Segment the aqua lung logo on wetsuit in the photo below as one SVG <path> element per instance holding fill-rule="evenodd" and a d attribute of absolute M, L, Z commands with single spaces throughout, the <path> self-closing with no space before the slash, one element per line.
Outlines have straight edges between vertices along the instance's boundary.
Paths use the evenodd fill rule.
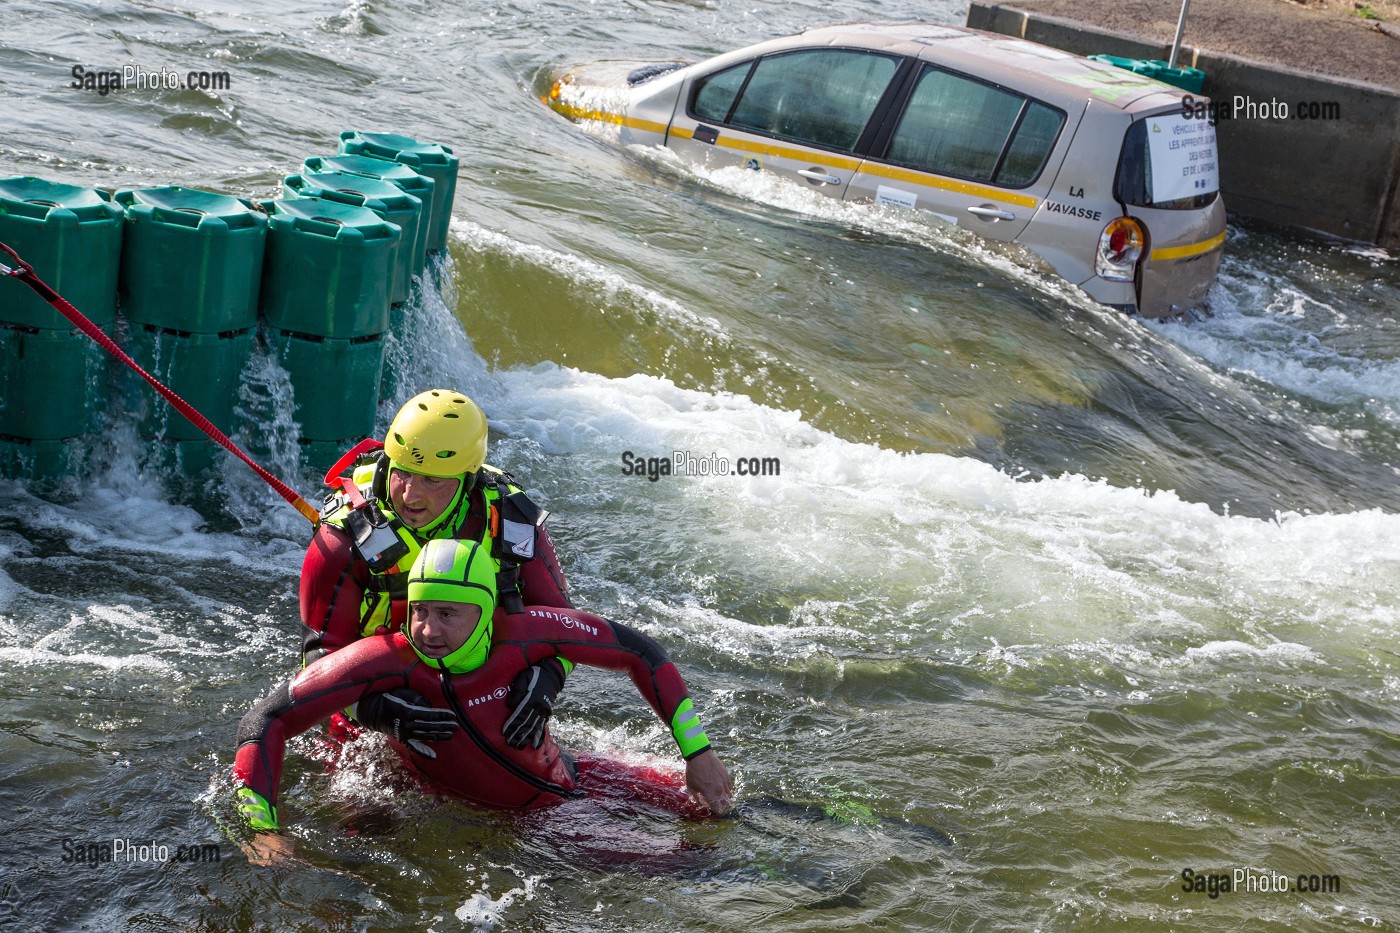
<path fill-rule="evenodd" d="M 534 617 L 549 619 L 560 622 L 566 627 L 585 631 L 594 636 L 598 635 L 597 627 L 561 613 L 542 610 L 530 609 L 529 614 Z"/>
<path fill-rule="evenodd" d="M 469 708 L 496 700 L 504 699 L 508 693 L 507 687 L 499 687 L 490 694 L 477 697 L 466 702 L 465 707 Z"/>

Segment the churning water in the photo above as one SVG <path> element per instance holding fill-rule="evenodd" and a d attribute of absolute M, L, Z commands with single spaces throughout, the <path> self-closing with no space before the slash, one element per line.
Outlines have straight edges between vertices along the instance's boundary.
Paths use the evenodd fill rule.
<path fill-rule="evenodd" d="M 700 57 L 832 20 L 828 6 L 684 2 L 451 4 L 436 0 L 310 4 L 8 2 L 0 44 L 0 172 L 113 188 L 172 183 L 267 198 L 305 156 L 332 152 L 339 129 L 394 131 L 451 145 L 463 160 L 450 254 L 390 342 L 395 391 L 381 406 L 381 427 L 408 394 L 440 384 L 477 398 L 493 422 L 492 462 L 513 470 L 547 508 L 579 605 L 639 627 L 666 644 L 683 671 L 745 802 L 739 818 L 701 824 L 597 800 L 522 817 L 476 811 L 405 786 L 391 755 L 371 738 L 330 769 L 316 740 L 300 740 L 289 754 L 282 807 L 302 860 L 280 873 L 252 868 L 225 837 L 235 725 L 245 709 L 298 663 L 296 583 L 309 528 L 238 463 L 196 490 L 147 464 L 130 415 L 116 404 L 81 481 L 58 490 L 13 486 L 0 503 L 0 748 L 0 919 L 21 929 L 1042 930 L 1399 928 L 1400 550 L 1400 263 L 1384 255 L 1233 224 L 1210 320 L 1152 326 L 1100 309 L 1025 258 L 905 214 L 830 203 L 748 172 L 699 174 L 652 150 L 622 151 L 551 114 L 536 98 L 561 69 L 594 60 Z M 565 744 L 653 762 L 675 761 L 669 741 L 624 678 L 584 670 L 572 677 L 555 722 Z M 297 466 L 285 375 L 260 356 L 235 392 L 262 428 L 247 440 L 309 498 L 318 470 Z M 229 71 L 228 92 L 72 90 L 71 67 Z M 677 450 L 709 463 L 777 458 L 778 475 L 632 476 L 622 457 L 669 457 Z M 220 862 L 74 862 L 79 848 L 116 839 L 138 846 L 220 845 Z M 858 0 L 840 17 L 963 19 L 960 4 Z"/>

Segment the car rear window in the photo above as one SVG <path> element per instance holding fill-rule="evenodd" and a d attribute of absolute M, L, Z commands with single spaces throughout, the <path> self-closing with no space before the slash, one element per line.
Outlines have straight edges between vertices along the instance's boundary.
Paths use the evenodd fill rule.
<path fill-rule="evenodd" d="M 886 150 L 886 160 L 914 169 L 1010 187 L 1024 187 L 1034 182 L 1043 168 L 1065 119 L 1061 112 L 1017 93 L 927 65 L 912 93 Z"/>
<path fill-rule="evenodd" d="M 1162 209 L 1196 209 L 1207 206 L 1218 196 L 1219 175 L 1215 128 L 1208 121 L 1183 115 L 1178 110 L 1136 120 L 1125 135 L 1115 187 L 1115 198 L 1129 205 Z"/>
<path fill-rule="evenodd" d="M 899 61 L 896 56 L 853 50 L 821 49 L 779 53 L 745 63 L 700 79 L 692 102 L 692 113 L 696 118 L 840 151 L 852 151 L 896 71 Z"/>

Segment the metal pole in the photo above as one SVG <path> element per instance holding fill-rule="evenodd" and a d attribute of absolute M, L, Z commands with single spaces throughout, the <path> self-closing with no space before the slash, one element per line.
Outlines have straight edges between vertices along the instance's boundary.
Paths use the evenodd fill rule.
<path fill-rule="evenodd" d="M 1168 64 L 1168 68 L 1176 68 L 1179 53 L 1182 42 L 1189 6 L 1191 0 L 1182 0 L 1182 5 Z"/>

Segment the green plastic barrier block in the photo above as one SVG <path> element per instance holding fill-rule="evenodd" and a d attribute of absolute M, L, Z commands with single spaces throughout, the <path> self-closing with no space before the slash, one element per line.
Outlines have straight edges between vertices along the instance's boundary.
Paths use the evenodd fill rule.
<path fill-rule="evenodd" d="M 1205 73 L 1199 69 L 1188 67 L 1171 68 L 1166 61 L 1156 60 L 1132 59 L 1100 54 L 1087 57 L 1092 60 L 1112 65 L 1197 94 L 1201 93 L 1204 85 Z"/>
<path fill-rule="evenodd" d="M 403 231 L 395 263 L 395 272 L 391 286 L 391 302 L 400 303 L 407 301 L 415 269 L 412 247 L 421 237 L 420 226 L 426 219 L 421 200 L 404 192 L 390 183 L 363 176 L 332 172 L 287 176 L 283 182 L 283 198 L 317 198 L 370 209 L 386 221 L 400 227 Z"/>
<path fill-rule="evenodd" d="M 267 218 L 246 200 L 180 187 L 118 190 L 115 200 L 126 209 L 126 227 L 121 266 L 120 295 L 124 317 L 133 324 L 150 325 L 195 334 L 213 334 L 253 327 L 257 322 L 259 282 L 263 259 Z"/>
<path fill-rule="evenodd" d="M 172 440 L 167 438 L 149 441 L 140 458 L 141 465 L 146 468 L 154 467 L 161 475 L 193 478 L 210 472 L 234 456 L 201 434 L 201 439 Z M 186 490 L 190 494 L 198 494 L 201 490 L 196 487 Z"/>
<path fill-rule="evenodd" d="M 23 440 L 55 440 L 81 436 L 93 429 L 101 398 L 105 398 L 108 355 L 88 337 L 73 330 L 42 329 L 0 326 L 0 434 Z"/>
<path fill-rule="evenodd" d="M 106 329 L 114 322 L 124 213 L 103 191 L 23 176 L 0 180 L 0 239 L 33 266 L 36 275 L 95 323 Z M 0 321 L 44 329 L 67 329 L 71 324 L 26 285 L 7 276 L 0 279 Z M 9 256 L 0 256 L 0 260 L 10 265 Z"/>
<path fill-rule="evenodd" d="M 20 479 L 39 483 L 44 486 L 57 485 L 80 466 L 85 452 L 83 440 L 27 440 L 0 437 L 0 477 L 15 480 Z"/>
<path fill-rule="evenodd" d="M 224 433 L 232 435 L 237 427 L 235 409 L 239 387 L 252 350 L 254 331 L 249 329 L 221 334 L 187 334 L 146 325 L 133 327 L 125 349 L 136 362 L 191 405 Z M 132 372 L 125 377 L 140 385 L 136 390 L 145 401 L 145 412 L 139 422 L 143 436 L 179 440 L 205 438 L 204 433 L 149 387 Z"/>
<path fill-rule="evenodd" d="M 290 377 L 295 403 L 295 418 L 300 425 L 302 441 L 337 441 L 348 438 L 359 439 L 374 433 L 385 343 L 378 337 L 349 340 L 315 340 L 282 331 L 268 334 L 268 342 Z"/>
<path fill-rule="evenodd" d="M 299 445 L 299 464 L 306 468 L 324 470 L 339 459 L 350 448 L 363 439 L 363 435 L 332 441 L 318 441 L 302 440 Z"/>
<path fill-rule="evenodd" d="M 409 137 L 393 134 L 362 133 L 355 131 L 343 131 L 340 135 L 342 154 L 363 155 L 399 162 L 434 180 L 433 201 L 430 216 L 427 246 L 428 250 L 439 250 L 445 248 L 454 203 L 459 161 L 450 148 L 436 143 L 422 142 Z"/>
<path fill-rule="evenodd" d="M 398 162 L 368 156 L 352 155 L 339 155 L 326 157 L 312 156 L 303 161 L 304 174 L 316 174 L 334 172 L 365 177 L 387 182 L 420 200 L 424 206 L 423 210 L 429 215 L 426 222 L 421 222 L 418 236 L 412 247 L 415 276 L 421 273 L 426 263 L 435 181 Z"/>
<path fill-rule="evenodd" d="M 315 336 L 346 339 L 381 334 L 390 327 L 390 292 L 402 231 L 369 209 L 320 198 L 295 198 L 264 203 L 270 214 L 261 290 L 261 309 L 271 327 Z"/>

